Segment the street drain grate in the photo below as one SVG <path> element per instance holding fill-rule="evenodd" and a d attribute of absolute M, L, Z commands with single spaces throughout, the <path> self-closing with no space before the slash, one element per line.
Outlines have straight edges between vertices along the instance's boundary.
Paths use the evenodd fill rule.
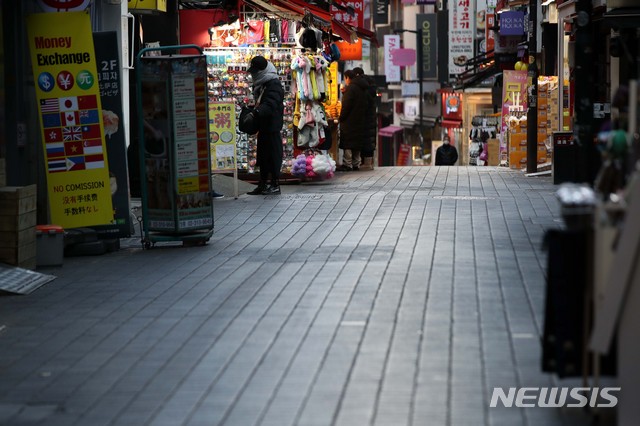
<path fill-rule="evenodd" d="M 0 264 L 0 291 L 17 294 L 29 294 L 45 284 L 55 279 L 55 276 L 43 274 L 33 271 L 7 265 Z"/>

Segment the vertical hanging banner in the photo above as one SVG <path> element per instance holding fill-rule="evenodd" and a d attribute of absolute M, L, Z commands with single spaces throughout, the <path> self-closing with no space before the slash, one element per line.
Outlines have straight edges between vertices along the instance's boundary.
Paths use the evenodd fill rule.
<path fill-rule="evenodd" d="M 465 63 L 470 59 L 474 57 L 474 30 L 472 21 L 472 17 L 475 18 L 475 0 L 449 0 L 448 4 L 449 14 L 449 74 L 459 74 L 465 71 Z"/>
<path fill-rule="evenodd" d="M 384 25 L 388 24 L 389 20 L 389 0 L 374 0 L 373 21 L 374 24 L 380 24 Z"/>
<path fill-rule="evenodd" d="M 392 51 L 401 47 L 400 42 L 400 35 L 384 35 L 384 59 L 386 79 L 387 82 L 401 82 L 401 76 L 400 67 L 393 64 L 392 57 Z"/>
<path fill-rule="evenodd" d="M 507 121 L 510 114 L 510 110 L 523 111 L 527 111 L 527 71 L 503 70 L 502 113 L 501 133 L 504 133 L 508 125 Z"/>
<path fill-rule="evenodd" d="M 437 52 L 436 48 L 437 26 L 437 18 L 436 14 L 431 13 L 429 14 L 418 14 L 416 18 L 417 23 L 417 27 L 422 29 L 422 59 L 423 75 L 424 79 L 437 79 Z"/>
<path fill-rule="evenodd" d="M 117 32 L 98 32 L 93 35 L 97 62 L 101 104 L 106 146 L 109 163 L 110 190 L 113 204 L 114 222 L 110 225 L 96 227 L 99 236 L 124 238 L 130 236 L 131 232 L 129 199 L 126 144 L 124 130 L 121 122 L 123 115 L 119 51 Z M 98 121 L 98 116 L 85 111 L 80 114 L 87 121 Z M 96 148 L 86 142 L 85 151 Z"/>
<path fill-rule="evenodd" d="M 86 12 L 70 12 L 66 13 L 50 13 L 29 15 L 27 19 L 28 39 L 32 60 L 35 88 L 41 126 L 51 222 L 66 228 L 110 224 L 113 220 L 113 213 L 107 157 L 104 140 L 104 132 L 100 94 L 90 18 Z"/>

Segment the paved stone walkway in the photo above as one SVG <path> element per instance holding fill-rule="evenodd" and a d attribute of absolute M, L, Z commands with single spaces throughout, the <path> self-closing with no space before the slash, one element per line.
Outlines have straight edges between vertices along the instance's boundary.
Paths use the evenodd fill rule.
<path fill-rule="evenodd" d="M 179 247 L 169 243 L 144 251 L 136 239 L 124 240 L 124 249 L 104 256 L 65 258 L 64 267 L 40 269 L 59 278 L 28 296 L 0 296 L 0 424 L 88 425 L 320 425 L 543 425 L 588 424 L 583 412 L 567 409 L 488 408 L 493 387 L 550 386 L 555 379 L 540 372 L 543 317 L 545 256 L 540 243 L 545 229 L 562 225 L 553 186 L 548 177 L 526 178 L 522 173 L 493 168 L 399 167 L 341 174 L 327 182 L 283 187 L 282 196 L 227 198 L 215 201 L 215 234 L 205 247 Z"/>

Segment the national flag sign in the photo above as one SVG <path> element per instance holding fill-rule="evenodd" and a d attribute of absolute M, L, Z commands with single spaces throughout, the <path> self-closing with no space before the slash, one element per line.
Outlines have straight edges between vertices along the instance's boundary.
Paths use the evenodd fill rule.
<path fill-rule="evenodd" d="M 99 113 L 97 109 L 93 109 L 95 110 L 83 110 L 79 111 L 79 114 L 80 124 L 84 125 L 91 124 L 98 124 L 99 122 L 99 117 L 98 113 Z"/>
<path fill-rule="evenodd" d="M 80 124 L 79 121 L 79 115 L 77 111 L 66 111 L 68 112 L 63 112 L 59 115 L 61 115 L 61 120 L 62 126 L 76 126 Z"/>
<path fill-rule="evenodd" d="M 78 106 L 78 98 L 77 96 L 73 96 L 71 97 L 65 97 L 59 98 L 59 107 L 61 112 L 68 111 L 74 111 L 79 109 Z"/>
<path fill-rule="evenodd" d="M 101 138 L 100 126 L 98 125 L 84 125 L 86 126 L 82 126 L 82 137 L 85 139 L 92 139 Z"/>
<path fill-rule="evenodd" d="M 41 111 L 43 114 L 46 113 L 57 113 L 59 110 L 59 103 L 58 98 L 50 98 L 46 99 L 41 99 L 40 102 Z"/>
<path fill-rule="evenodd" d="M 84 96 L 78 96 L 77 99 L 77 104 L 78 108 L 76 109 L 85 110 L 96 109 L 98 108 L 97 103 L 97 99 L 96 95 L 88 95 Z"/>
<path fill-rule="evenodd" d="M 46 129 L 44 133 L 45 141 L 46 143 L 55 142 L 62 142 L 63 138 L 62 133 L 60 128 L 53 128 L 49 129 Z"/>
<path fill-rule="evenodd" d="M 71 142 L 66 142 L 64 143 L 65 153 L 67 156 L 73 156 L 82 155 L 84 154 L 83 149 L 83 142 L 81 141 L 69 141 Z"/>
<path fill-rule="evenodd" d="M 64 140 L 65 141 L 82 140 L 83 133 L 81 127 L 77 126 L 69 126 L 71 127 L 66 127 L 62 128 L 63 141 Z"/>
<path fill-rule="evenodd" d="M 47 145 L 46 143 L 46 148 L 47 158 L 54 158 L 63 157 L 65 156 L 65 152 L 64 145 L 63 143 L 48 143 Z"/>
<path fill-rule="evenodd" d="M 96 154 L 103 154 L 102 141 L 101 139 L 93 139 L 91 140 L 85 140 L 83 143 L 84 151 L 85 155 Z"/>
<path fill-rule="evenodd" d="M 85 159 L 82 155 L 77 157 L 67 157 L 66 162 L 67 170 L 71 171 L 80 170 L 85 170 Z"/>
<path fill-rule="evenodd" d="M 54 113 L 43 114 L 42 119 L 43 127 L 45 128 L 60 127 L 61 125 L 61 118 L 58 112 Z"/>

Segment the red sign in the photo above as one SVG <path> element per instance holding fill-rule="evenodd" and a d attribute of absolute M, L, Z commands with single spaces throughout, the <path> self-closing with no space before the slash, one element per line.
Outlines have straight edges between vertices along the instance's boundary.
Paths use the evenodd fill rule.
<path fill-rule="evenodd" d="M 486 52 L 490 52 L 490 51 L 494 50 L 495 44 L 495 33 L 491 28 L 495 26 L 495 14 L 486 14 L 485 34 L 486 46 Z M 489 56 L 493 56 L 492 52 Z"/>
<path fill-rule="evenodd" d="M 338 8 L 332 4 L 331 7 L 331 14 L 336 20 L 354 27 L 364 27 L 364 0 L 346 0 L 344 1 L 338 0 L 337 4 L 344 7 L 348 10 L 344 10 Z M 349 12 L 353 11 L 353 13 Z"/>
<path fill-rule="evenodd" d="M 362 39 L 358 39 L 355 43 L 349 43 L 345 41 L 339 41 L 335 42 L 340 52 L 340 60 L 362 60 Z"/>
<path fill-rule="evenodd" d="M 396 163 L 397 166 L 407 166 L 411 165 L 411 146 L 408 144 L 400 144 Z"/>
<path fill-rule="evenodd" d="M 454 93 L 442 93 L 442 114 L 443 120 L 462 120 L 462 99 L 460 94 Z"/>

